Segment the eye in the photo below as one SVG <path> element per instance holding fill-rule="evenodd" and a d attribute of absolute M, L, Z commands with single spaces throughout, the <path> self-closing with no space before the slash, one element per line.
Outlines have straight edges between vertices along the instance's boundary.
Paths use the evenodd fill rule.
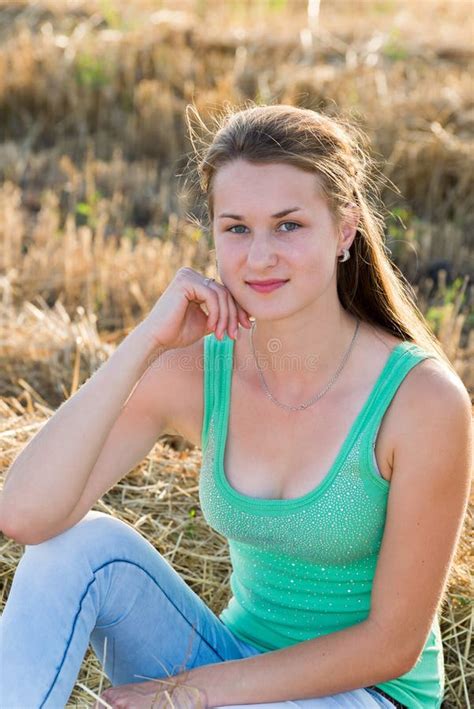
<path fill-rule="evenodd" d="M 289 224 L 291 224 L 297 227 L 300 227 L 300 224 L 294 222 L 288 221 L 289 222 L 285 222 L 280 225 L 281 226 Z M 296 230 L 292 229 L 288 231 L 294 231 Z"/>
<path fill-rule="evenodd" d="M 230 231 L 232 233 L 244 233 L 242 232 L 232 232 L 232 229 L 243 227 L 243 225 L 234 225 L 226 230 L 226 231 Z"/>
<path fill-rule="evenodd" d="M 241 227 L 245 228 L 244 225 L 238 224 L 240 225 L 234 225 L 228 228 L 226 231 L 230 231 L 232 233 L 237 233 L 241 234 L 244 232 L 233 232 L 232 230 L 237 228 L 241 228 Z M 297 227 L 300 227 L 301 225 L 295 222 L 288 221 L 278 225 L 281 226 L 291 224 Z M 284 230 L 287 231 L 296 231 L 293 229 L 289 229 L 291 230 Z"/>

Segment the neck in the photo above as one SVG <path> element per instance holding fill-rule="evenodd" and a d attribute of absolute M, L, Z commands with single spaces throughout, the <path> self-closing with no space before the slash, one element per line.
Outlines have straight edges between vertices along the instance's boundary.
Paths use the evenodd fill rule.
<path fill-rule="evenodd" d="M 255 319 L 253 333 L 249 332 L 249 350 L 253 354 L 251 340 L 253 340 L 256 357 L 266 383 L 272 395 L 277 399 L 290 405 L 303 403 L 326 385 L 339 366 L 351 343 L 357 323 L 356 318 L 343 309 L 340 305 L 332 312 L 321 313 L 319 317 L 313 313 L 309 314 L 302 313 L 280 320 L 269 320 Z M 257 365 L 253 362 L 258 377 Z"/>

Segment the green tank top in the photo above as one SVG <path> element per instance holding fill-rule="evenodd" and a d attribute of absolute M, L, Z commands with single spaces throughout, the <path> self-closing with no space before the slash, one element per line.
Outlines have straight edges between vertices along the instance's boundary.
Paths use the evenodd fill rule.
<path fill-rule="evenodd" d="M 409 341 L 400 342 L 391 352 L 371 392 L 356 418 L 326 477 L 309 493 L 293 499 L 269 499 L 252 497 L 239 493 L 228 483 L 223 467 L 230 404 L 234 341 L 226 334 L 221 342 L 211 333 L 204 338 L 204 412 L 202 432 L 202 465 L 199 481 L 199 498 L 203 516 L 213 529 L 227 538 L 232 569 L 230 584 L 232 596 L 218 618 L 237 636 L 264 652 L 279 649 L 359 623 L 369 616 L 371 590 L 384 529 L 390 483 L 375 472 L 374 453 L 376 437 L 384 414 L 403 379 L 416 364 L 431 355 Z M 439 709 L 443 698 L 445 677 L 439 620 L 436 616 L 417 664 L 406 675 L 375 685 L 411 709 Z"/>

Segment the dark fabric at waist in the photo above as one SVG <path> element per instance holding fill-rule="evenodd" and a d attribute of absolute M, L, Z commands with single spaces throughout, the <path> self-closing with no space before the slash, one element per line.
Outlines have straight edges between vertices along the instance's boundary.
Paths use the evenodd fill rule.
<path fill-rule="evenodd" d="M 395 699 L 385 692 L 378 687 L 377 687 L 373 685 L 367 688 L 372 689 L 386 698 L 398 709 L 408 709 L 408 707 Z"/>

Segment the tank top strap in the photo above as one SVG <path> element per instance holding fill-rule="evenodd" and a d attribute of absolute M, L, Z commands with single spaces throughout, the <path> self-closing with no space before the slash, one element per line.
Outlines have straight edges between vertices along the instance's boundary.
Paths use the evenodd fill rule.
<path fill-rule="evenodd" d="M 203 452 L 206 447 L 211 420 L 216 414 L 215 407 L 225 403 L 223 399 L 225 395 L 227 378 L 232 367 L 232 350 L 233 340 L 226 335 L 222 342 L 216 338 L 213 332 L 203 338 L 203 418 L 201 442 Z M 220 420 L 220 416 L 216 417 L 216 425 Z"/>
<path fill-rule="evenodd" d="M 399 387 L 409 372 L 419 363 L 428 358 L 435 358 L 435 355 L 424 350 L 418 345 L 410 341 L 402 341 L 392 353 L 392 365 L 383 379 L 379 380 L 377 388 L 372 399 L 372 404 L 366 416 L 361 432 L 361 451 L 362 459 L 367 463 L 372 464 L 373 458 L 373 451 L 375 447 L 378 432 L 385 414 Z M 385 482 L 381 477 L 381 481 Z"/>
<path fill-rule="evenodd" d="M 386 374 L 379 379 L 371 396 L 368 408 L 364 413 L 359 434 L 362 454 L 371 461 L 378 431 L 385 413 L 402 382 L 411 369 L 426 358 L 432 358 L 436 356 L 424 350 L 414 342 L 404 340 L 390 354 L 391 365 Z M 214 419 L 214 426 L 218 429 L 221 424 L 222 417 L 217 409 L 225 408 L 229 394 L 229 380 L 233 364 L 233 340 L 225 334 L 223 340 L 218 340 L 212 332 L 203 339 L 203 354 L 204 358 L 203 375 L 203 405 L 202 448 L 204 452 L 207 442 L 211 420 Z M 216 435 L 220 436 L 220 430 L 215 430 Z"/>

